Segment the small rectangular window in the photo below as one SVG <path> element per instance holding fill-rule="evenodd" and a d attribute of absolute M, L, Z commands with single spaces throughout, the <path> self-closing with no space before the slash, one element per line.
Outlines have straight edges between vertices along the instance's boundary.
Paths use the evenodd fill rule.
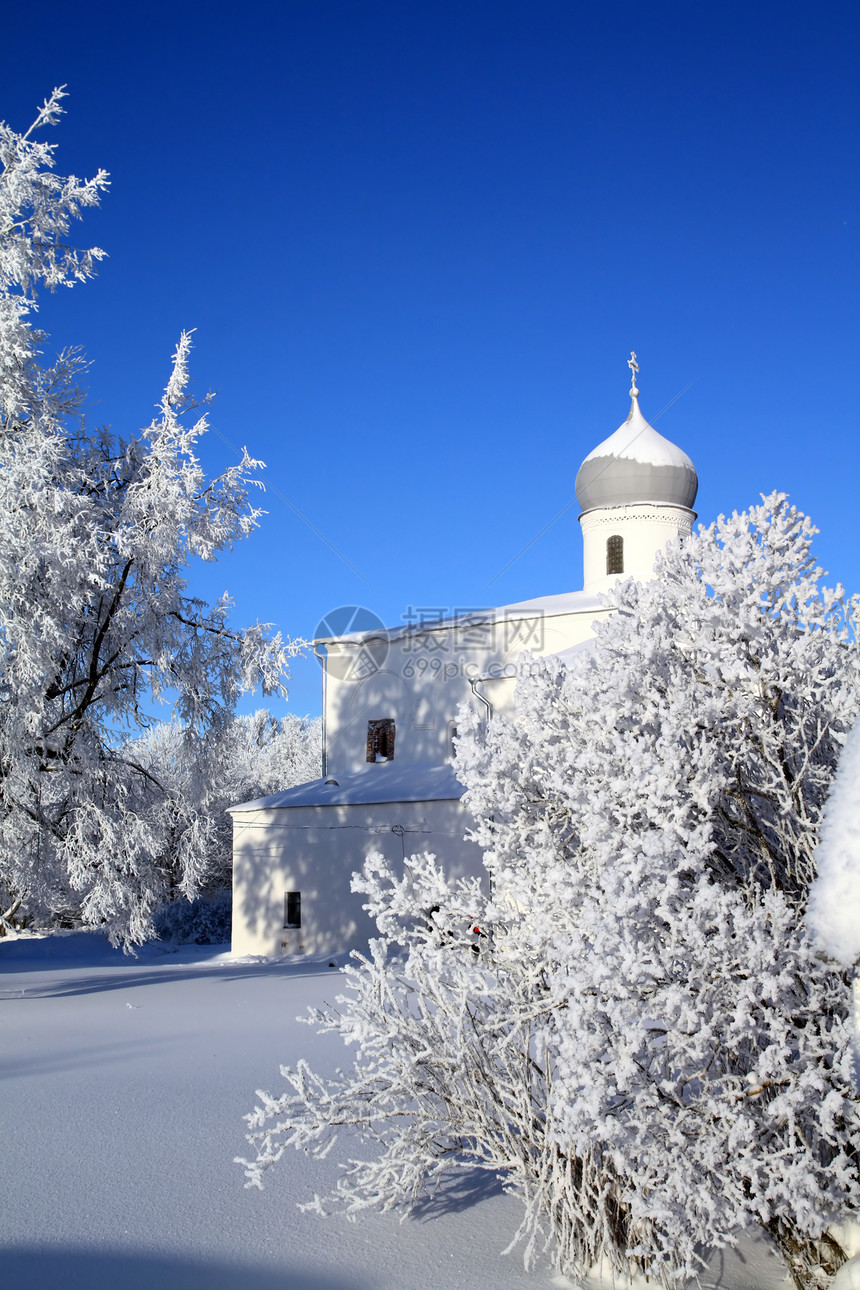
<path fill-rule="evenodd" d="M 286 892 L 284 899 L 284 928 L 300 928 L 302 924 L 301 921 L 301 892 Z"/>
<path fill-rule="evenodd" d="M 394 760 L 395 728 L 395 719 L 368 720 L 366 751 L 366 762 L 389 761 Z"/>

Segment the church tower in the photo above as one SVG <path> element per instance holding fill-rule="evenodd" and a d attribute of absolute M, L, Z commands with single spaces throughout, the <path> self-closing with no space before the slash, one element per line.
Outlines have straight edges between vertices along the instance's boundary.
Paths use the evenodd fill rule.
<path fill-rule="evenodd" d="M 640 411 L 636 378 L 639 369 L 634 352 L 628 362 L 632 372 L 631 409 L 625 422 L 585 458 L 576 477 L 575 490 L 582 511 L 580 518 L 584 550 L 584 592 L 595 594 L 607 590 L 619 575 L 650 578 L 656 553 L 672 538 L 689 535 L 696 516 L 692 509 L 698 488 L 697 474 L 690 457 L 651 427 Z"/>

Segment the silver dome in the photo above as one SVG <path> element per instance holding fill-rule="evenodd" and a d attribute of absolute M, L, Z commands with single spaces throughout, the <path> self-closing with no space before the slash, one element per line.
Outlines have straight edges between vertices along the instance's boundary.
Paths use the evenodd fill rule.
<path fill-rule="evenodd" d="M 635 503 L 652 503 L 692 508 L 697 494 L 698 480 L 692 461 L 682 450 L 658 433 L 645 419 L 634 395 L 627 419 L 616 432 L 596 447 L 583 462 L 576 477 L 575 490 L 582 511 Z"/>

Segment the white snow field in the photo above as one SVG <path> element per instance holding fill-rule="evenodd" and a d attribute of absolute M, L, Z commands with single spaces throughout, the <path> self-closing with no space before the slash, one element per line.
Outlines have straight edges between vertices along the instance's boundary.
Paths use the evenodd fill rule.
<path fill-rule="evenodd" d="M 0 941 L 0 1143 L 0 1244 L 4 1284 L 34 1290 L 445 1290 L 509 1290 L 573 1285 L 548 1267 L 526 1274 L 519 1253 L 500 1257 L 519 1221 L 519 1205 L 486 1177 L 464 1178 L 402 1223 L 396 1215 L 364 1214 L 353 1224 L 340 1213 L 326 1218 L 300 1212 L 296 1205 L 330 1189 L 338 1158 L 317 1162 L 296 1153 L 271 1172 L 264 1192 L 245 1190 L 243 1174 L 233 1157 L 247 1153 L 242 1115 L 253 1107 L 257 1087 L 280 1092 L 279 1065 L 305 1056 L 322 1072 L 350 1060 L 338 1036 L 318 1036 L 295 1018 L 339 993 L 342 982 L 327 960 L 233 960 L 222 947 L 145 946 L 134 959 L 112 949 L 100 934 L 78 933 Z M 702 1276 L 703 1290 L 771 1290 L 785 1285 L 783 1268 L 762 1243 L 745 1242 Z"/>

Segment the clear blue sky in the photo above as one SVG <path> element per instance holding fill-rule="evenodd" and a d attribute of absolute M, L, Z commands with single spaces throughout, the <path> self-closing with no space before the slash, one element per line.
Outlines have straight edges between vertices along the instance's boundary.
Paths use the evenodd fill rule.
<path fill-rule="evenodd" d="M 500 572 L 571 499 L 580 459 L 627 416 L 628 351 L 639 353 L 641 405 L 649 420 L 684 389 L 656 426 L 690 453 L 700 474 L 698 513 L 704 522 L 781 487 L 818 522 L 820 563 L 852 590 L 860 590 L 856 511 L 858 480 L 858 68 L 860 14 L 855 3 L 581 4 L 569 0 L 283 0 L 279 3 L 110 5 L 79 2 L 7 7 L 3 22 L 4 70 L 0 116 L 22 128 L 54 84 L 69 84 L 68 115 L 52 134 L 61 172 L 111 171 L 111 195 L 80 227 L 80 240 L 109 251 L 97 281 L 45 301 L 41 318 L 56 345 L 82 343 L 92 360 L 93 419 L 132 433 L 151 418 L 180 329 L 197 328 L 192 372 L 199 390 L 218 390 L 212 421 L 227 439 L 268 462 L 267 478 L 350 562 L 344 562 L 271 490 L 262 529 L 217 566 L 195 570 L 191 587 L 206 598 L 230 589 L 239 621 L 270 620 L 290 635 L 309 635 L 328 609 L 361 602 L 393 624 L 410 608 L 497 605 L 582 585 L 576 502 L 504 572 Z M 319 670 L 312 660 L 296 667 L 292 708 L 319 711 Z M 202 456 L 213 472 L 232 460 L 228 446 L 212 434 Z"/>

